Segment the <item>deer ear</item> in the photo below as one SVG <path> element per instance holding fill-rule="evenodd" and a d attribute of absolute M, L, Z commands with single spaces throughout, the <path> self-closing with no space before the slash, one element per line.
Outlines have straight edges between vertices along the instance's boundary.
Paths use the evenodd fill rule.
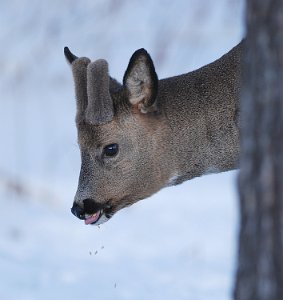
<path fill-rule="evenodd" d="M 73 54 L 69 49 L 68 47 L 64 47 L 64 53 L 65 57 L 70 65 L 71 64 L 72 64 L 78 57 Z"/>
<path fill-rule="evenodd" d="M 127 91 L 129 96 L 129 100 L 132 105 L 136 107 L 143 113 L 153 112 L 157 110 L 156 103 L 156 99 L 158 87 L 158 78 L 154 66 L 153 62 L 150 56 L 145 49 L 139 49 L 133 54 L 131 58 L 123 79 L 123 84 Z"/>

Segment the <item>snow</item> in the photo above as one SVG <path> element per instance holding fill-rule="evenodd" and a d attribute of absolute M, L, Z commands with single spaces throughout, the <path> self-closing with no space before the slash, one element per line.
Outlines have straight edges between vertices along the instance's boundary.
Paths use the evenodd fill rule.
<path fill-rule="evenodd" d="M 5 209 L 0 210 L 0 218 L 2 223 L 0 247 L 1 279 L 0 295 L 5 295 L 5 299 L 81 299 L 88 297 L 107 299 L 180 299 L 228 299 L 231 288 L 233 271 L 234 272 L 236 208 L 234 181 L 236 172 L 215 176 L 211 175 L 191 181 L 177 187 L 165 189 L 154 196 L 118 213 L 111 220 L 100 227 L 84 226 L 83 222 L 72 217 L 66 204 L 60 203 L 49 205 L 25 201 L 15 198 L 5 202 Z"/>
<path fill-rule="evenodd" d="M 73 86 L 71 72 L 63 56 L 63 47 L 68 46 L 77 55 L 108 59 L 111 75 L 121 80 L 131 54 L 137 49 L 143 47 L 151 54 L 160 78 L 187 72 L 208 63 L 222 55 L 237 43 L 243 35 L 242 15 L 243 1 L 222 0 L 134 1 L 118 0 L 76 1 L 68 0 L 54 1 L 11 0 L 0 2 L 0 93 L 1 108 L 0 112 L 2 145 L 0 149 L 0 235 L 0 299 L 10 300 L 59 299 L 179 299 L 205 300 L 209 299 L 226 300 L 231 298 L 235 265 L 237 230 L 237 196 L 235 184 L 237 172 L 209 175 L 189 181 L 179 186 L 167 188 L 150 198 L 121 211 L 108 222 L 99 227 L 87 226 L 71 215 L 70 209 L 76 188 L 80 164 L 79 150 L 76 144 L 76 132 L 74 123 L 75 107 Z"/>

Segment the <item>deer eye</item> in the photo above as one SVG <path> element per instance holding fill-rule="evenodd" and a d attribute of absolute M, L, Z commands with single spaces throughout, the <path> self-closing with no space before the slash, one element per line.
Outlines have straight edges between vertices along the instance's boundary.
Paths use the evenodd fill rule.
<path fill-rule="evenodd" d="M 106 146 L 105 146 L 103 150 L 103 156 L 106 157 L 113 157 L 117 155 L 119 148 L 118 144 L 111 144 Z"/>

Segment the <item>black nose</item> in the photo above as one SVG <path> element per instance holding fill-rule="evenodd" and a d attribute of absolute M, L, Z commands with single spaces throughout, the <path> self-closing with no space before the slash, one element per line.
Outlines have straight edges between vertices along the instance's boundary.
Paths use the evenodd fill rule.
<path fill-rule="evenodd" d="M 95 200 L 91 199 L 85 199 L 84 201 L 83 199 L 84 208 L 84 212 L 87 214 L 93 214 L 102 209 L 103 209 L 103 205 L 99 203 L 95 202 Z"/>
<path fill-rule="evenodd" d="M 85 219 L 85 215 L 84 217 L 85 212 L 83 208 L 82 208 L 75 202 L 74 201 L 73 208 L 72 206 L 71 211 L 73 214 L 74 215 L 80 219 L 83 220 Z"/>

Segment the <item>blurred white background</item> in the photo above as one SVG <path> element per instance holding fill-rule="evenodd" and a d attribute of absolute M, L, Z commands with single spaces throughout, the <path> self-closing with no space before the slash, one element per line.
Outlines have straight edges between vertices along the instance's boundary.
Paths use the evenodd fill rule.
<path fill-rule="evenodd" d="M 109 62 L 111 75 L 121 81 L 131 55 L 138 48 L 144 47 L 152 56 L 159 79 L 191 71 L 218 58 L 239 42 L 244 35 L 243 22 L 243 0 L 154 0 L 87 0 L 83 1 L 65 0 L 56 1 L 16 0 L 2 1 L 0 3 L 0 121 L 1 146 L 0 151 L 0 299 L 10 300 L 61 299 L 163 299 L 222 300 L 231 298 L 236 249 L 237 227 L 237 215 L 236 172 L 207 176 L 190 181 L 177 187 L 168 188 L 152 197 L 118 213 L 107 223 L 99 228 L 85 225 L 70 214 L 80 167 L 80 156 L 76 141 L 74 89 L 71 72 L 63 55 L 63 47 L 68 46 L 77 56 L 87 56 L 93 59 L 104 58 Z"/>

